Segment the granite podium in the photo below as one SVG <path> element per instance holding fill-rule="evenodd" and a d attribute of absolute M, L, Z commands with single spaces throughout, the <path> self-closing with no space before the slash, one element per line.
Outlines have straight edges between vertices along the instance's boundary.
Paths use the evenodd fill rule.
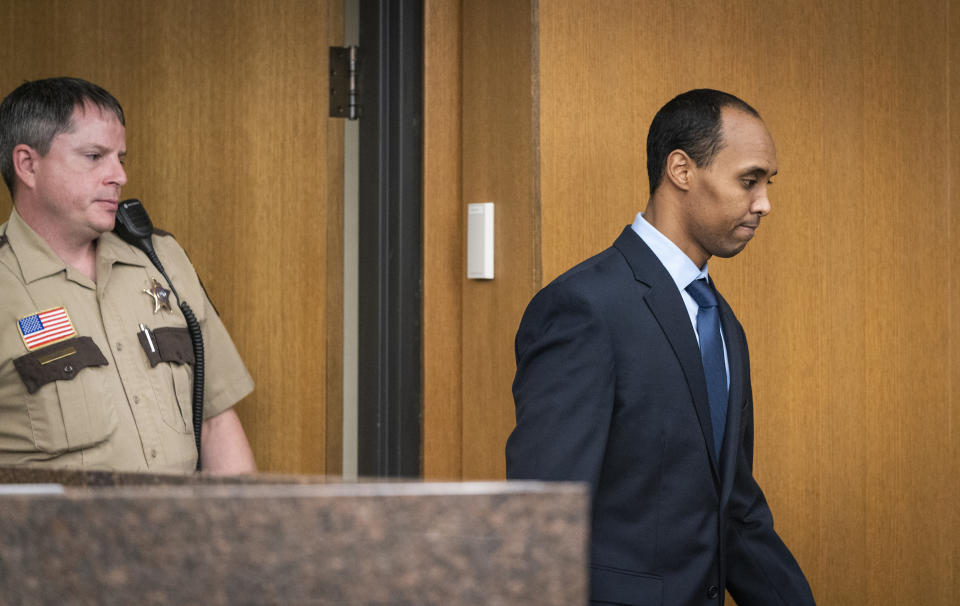
<path fill-rule="evenodd" d="M 584 485 L 531 482 L 488 482 L 454 483 L 380 481 L 348 483 L 315 476 L 277 476 L 265 474 L 227 478 L 197 474 L 181 476 L 0 468 L 0 604 L 258 604 L 437 605 L 586 604 L 589 519 L 587 489 Z"/>

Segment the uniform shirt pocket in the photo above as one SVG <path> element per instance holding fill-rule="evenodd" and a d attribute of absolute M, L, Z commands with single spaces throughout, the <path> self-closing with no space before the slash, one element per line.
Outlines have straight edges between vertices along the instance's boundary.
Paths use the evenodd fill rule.
<path fill-rule="evenodd" d="M 75 337 L 16 358 L 13 363 L 27 391 L 25 402 L 34 444 L 41 451 L 53 454 L 88 447 L 104 441 L 116 429 L 118 422 L 116 411 L 104 395 L 103 375 L 95 368 L 109 364 L 91 337 Z"/>
<path fill-rule="evenodd" d="M 161 417 L 169 427 L 183 433 L 192 433 L 192 366 L 194 362 L 194 355 L 188 329 L 183 327 L 160 327 L 151 331 L 149 340 L 144 332 L 138 333 L 138 337 L 150 364 L 154 369 L 154 376 L 164 377 L 165 384 L 158 389 L 159 397 L 157 401 Z M 172 399 L 162 396 L 170 389 L 174 392 Z"/>
<path fill-rule="evenodd" d="M 185 364 L 175 364 L 170 368 L 173 375 L 173 384 L 176 402 L 175 403 L 176 408 L 169 407 L 173 417 L 169 420 L 165 419 L 171 427 L 185 433 L 192 433 L 192 369 Z"/>

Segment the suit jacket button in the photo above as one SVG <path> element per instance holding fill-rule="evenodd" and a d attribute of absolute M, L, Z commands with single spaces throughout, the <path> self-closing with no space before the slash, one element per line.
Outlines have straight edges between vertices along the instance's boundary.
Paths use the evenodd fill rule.
<path fill-rule="evenodd" d="M 710 585 L 707 590 L 707 597 L 712 600 L 718 598 L 720 593 L 718 586 Z"/>

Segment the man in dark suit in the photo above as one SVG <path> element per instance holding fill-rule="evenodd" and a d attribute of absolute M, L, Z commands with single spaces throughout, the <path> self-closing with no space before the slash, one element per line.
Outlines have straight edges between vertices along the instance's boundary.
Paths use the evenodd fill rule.
<path fill-rule="evenodd" d="M 516 336 L 517 371 L 514 384 L 517 423 L 506 448 L 508 478 L 585 481 L 592 487 L 591 601 L 595 603 L 680 606 L 722 604 L 726 588 L 741 606 L 805 605 L 815 603 L 802 571 L 775 531 L 769 508 L 752 474 L 753 410 L 747 343 L 742 326 L 707 277 L 707 260 L 712 256 L 731 257 L 744 248 L 769 210 L 768 187 L 778 168 L 774 142 L 756 111 L 742 100 L 717 90 L 694 90 L 672 99 L 655 116 L 646 142 L 651 195 L 647 207 L 608 249 L 564 273 L 532 298 Z"/>

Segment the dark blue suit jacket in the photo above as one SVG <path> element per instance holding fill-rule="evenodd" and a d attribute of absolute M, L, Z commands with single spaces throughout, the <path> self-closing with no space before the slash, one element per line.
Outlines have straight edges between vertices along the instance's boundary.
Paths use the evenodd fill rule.
<path fill-rule="evenodd" d="M 725 587 L 741 606 L 806 605 L 815 602 L 801 569 L 773 529 L 773 521 L 762 492 L 752 476 L 753 424 L 749 362 L 745 332 L 722 297 L 719 306 L 729 360 L 730 394 L 724 447 L 718 461 L 714 449 L 705 380 L 695 333 L 678 289 L 663 265 L 629 226 L 612 247 L 566 272 L 538 293 L 527 308 L 516 337 L 517 371 L 514 384 L 517 424 L 506 445 L 507 478 L 586 481 L 592 486 L 591 600 L 597 603 L 676 606 L 722 604 Z"/>

